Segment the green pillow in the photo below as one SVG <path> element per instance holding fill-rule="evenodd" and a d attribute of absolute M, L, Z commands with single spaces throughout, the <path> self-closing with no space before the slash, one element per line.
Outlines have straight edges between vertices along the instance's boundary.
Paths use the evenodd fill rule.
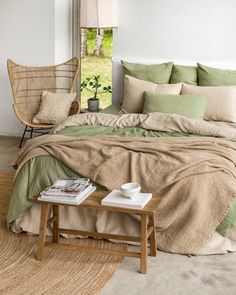
<path fill-rule="evenodd" d="M 159 94 L 152 92 L 148 92 L 144 91 L 144 102 L 143 113 L 145 114 L 153 112 L 176 114 L 182 115 L 190 118 L 197 119 L 203 119 L 208 100 L 207 97 L 195 95 L 177 95 L 163 94 Z"/>
<path fill-rule="evenodd" d="M 223 236 L 225 237 L 230 229 L 235 225 L 236 221 L 236 199 L 234 199 L 231 205 L 229 210 L 221 222 L 218 226 L 216 230 L 219 233 Z"/>
<path fill-rule="evenodd" d="M 204 86 L 229 86 L 236 85 L 236 71 L 228 70 L 224 70 L 205 66 L 198 63 L 198 71 L 199 85 Z"/>
<path fill-rule="evenodd" d="M 161 64 L 152 65 L 140 64 L 131 63 L 123 61 L 121 61 L 125 74 L 143 80 L 152 82 L 158 84 L 165 84 L 169 83 L 170 78 L 172 70 L 173 64 L 172 62 L 165 63 Z"/>
<path fill-rule="evenodd" d="M 173 65 L 170 82 L 171 84 L 180 83 L 182 82 L 183 83 L 194 85 L 198 85 L 198 80 L 197 67 L 191 66 Z"/>

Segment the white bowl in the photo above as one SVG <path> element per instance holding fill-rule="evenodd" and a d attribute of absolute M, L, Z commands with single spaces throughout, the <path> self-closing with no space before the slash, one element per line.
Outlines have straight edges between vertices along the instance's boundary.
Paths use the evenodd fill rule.
<path fill-rule="evenodd" d="M 128 183 L 121 185 L 121 187 L 120 188 L 122 196 L 129 198 L 131 198 L 135 196 L 135 194 L 139 193 L 141 189 L 140 185 L 137 183 Z"/>

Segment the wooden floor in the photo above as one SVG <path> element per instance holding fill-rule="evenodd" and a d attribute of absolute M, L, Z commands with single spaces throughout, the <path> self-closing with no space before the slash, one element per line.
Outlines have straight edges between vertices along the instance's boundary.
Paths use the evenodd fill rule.
<path fill-rule="evenodd" d="M 20 138 L 18 137 L 2 136 L 0 136 L 0 173 L 3 172 L 7 172 L 11 173 L 15 171 L 14 170 L 10 165 L 11 163 L 15 158 L 16 157 L 19 150 L 18 146 L 20 141 Z"/>

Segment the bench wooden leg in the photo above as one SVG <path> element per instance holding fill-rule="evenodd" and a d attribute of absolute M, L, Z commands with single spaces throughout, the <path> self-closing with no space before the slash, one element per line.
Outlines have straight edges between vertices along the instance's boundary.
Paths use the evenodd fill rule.
<path fill-rule="evenodd" d="M 141 217 L 141 253 L 140 268 L 140 272 L 144 274 L 147 272 L 147 224 L 148 218 L 147 214 L 142 214 Z"/>
<path fill-rule="evenodd" d="M 55 219 L 53 223 L 53 242 L 55 243 L 59 243 L 59 206 L 57 205 L 53 205 L 53 217 L 55 217 Z"/>
<path fill-rule="evenodd" d="M 45 204 L 41 204 L 41 214 L 40 223 L 39 234 L 38 251 L 37 259 L 39 260 L 43 260 L 45 248 L 46 232 L 47 227 L 48 209 L 48 205 L 46 202 Z"/>
<path fill-rule="evenodd" d="M 157 250 L 156 233 L 156 227 L 155 216 L 154 214 L 149 216 L 149 225 L 153 227 L 153 230 L 150 236 L 150 255 L 152 256 L 156 256 L 157 254 Z"/>

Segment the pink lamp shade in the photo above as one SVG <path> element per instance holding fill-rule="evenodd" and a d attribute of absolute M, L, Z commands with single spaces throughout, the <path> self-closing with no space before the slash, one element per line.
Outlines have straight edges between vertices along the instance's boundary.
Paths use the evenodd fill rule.
<path fill-rule="evenodd" d="M 117 27 L 116 18 L 115 12 L 116 10 L 115 4 L 116 0 L 80 0 L 80 27 L 83 28 L 108 28 Z"/>

